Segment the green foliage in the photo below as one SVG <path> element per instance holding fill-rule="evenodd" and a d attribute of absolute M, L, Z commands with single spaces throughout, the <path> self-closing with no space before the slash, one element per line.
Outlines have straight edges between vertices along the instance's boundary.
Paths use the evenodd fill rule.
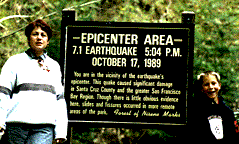
<path fill-rule="evenodd" d="M 146 140 L 150 143 L 157 141 L 160 142 L 168 142 L 173 140 L 170 140 L 176 137 L 172 136 L 166 133 L 162 130 L 152 129 L 141 129 L 137 128 L 131 129 L 127 129 L 121 128 L 123 129 L 109 128 L 105 128 L 103 133 L 101 128 L 81 128 L 77 126 L 73 128 L 72 135 L 72 143 L 79 143 L 83 144 L 90 143 L 98 143 L 103 142 L 101 141 L 97 141 L 97 139 L 99 140 L 104 139 L 103 141 L 107 141 L 109 140 L 113 143 L 112 139 L 117 139 L 118 135 L 122 136 L 121 142 L 125 144 L 140 144 L 145 142 Z M 114 130 L 112 131 L 107 131 L 107 129 Z M 120 132 L 120 134 L 117 133 Z"/>
<path fill-rule="evenodd" d="M 239 59 L 239 47 L 237 43 L 238 39 L 238 11 L 238 2 L 228 1 L 210 1 L 202 5 L 200 9 L 200 15 L 199 13 L 196 20 L 195 37 L 195 42 L 194 65 L 194 72 L 195 76 L 203 71 L 210 70 L 214 71 L 219 72 L 222 78 L 222 86 L 221 93 L 227 102 L 230 107 L 232 107 L 232 103 L 239 97 L 238 93 L 239 91 L 238 87 L 239 77 L 238 69 Z M 232 8 L 237 6 L 237 10 Z"/>

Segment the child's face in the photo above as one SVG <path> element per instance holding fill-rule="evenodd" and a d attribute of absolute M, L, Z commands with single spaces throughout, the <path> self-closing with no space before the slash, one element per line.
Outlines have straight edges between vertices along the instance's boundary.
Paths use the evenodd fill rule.
<path fill-rule="evenodd" d="M 207 75 L 209 76 L 205 76 L 203 80 L 202 88 L 202 92 L 206 94 L 209 98 L 214 98 L 218 96 L 218 93 L 221 87 L 221 85 L 217 80 L 216 76 L 212 75 Z"/>

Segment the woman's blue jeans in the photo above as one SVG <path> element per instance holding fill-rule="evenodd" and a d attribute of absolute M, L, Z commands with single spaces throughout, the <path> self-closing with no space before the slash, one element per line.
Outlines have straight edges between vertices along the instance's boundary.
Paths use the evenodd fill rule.
<path fill-rule="evenodd" d="M 52 143 L 54 136 L 54 130 L 55 126 L 50 124 L 34 124 L 16 123 L 7 123 L 7 125 L 5 133 L 3 137 L 4 142 L 8 143 L 9 144 L 52 144 Z"/>

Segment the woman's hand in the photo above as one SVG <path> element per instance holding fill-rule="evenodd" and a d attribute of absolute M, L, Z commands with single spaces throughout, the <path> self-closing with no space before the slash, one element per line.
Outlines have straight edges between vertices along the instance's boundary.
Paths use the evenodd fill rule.
<path fill-rule="evenodd" d="M 0 126 L 0 133 L 3 133 L 2 136 L 4 133 L 4 129 Z"/>
<path fill-rule="evenodd" d="M 59 138 L 55 139 L 55 142 L 58 143 L 62 143 L 66 141 L 66 139 L 62 138 Z"/>
<path fill-rule="evenodd" d="M 4 130 L 0 125 L 0 141 L 2 137 L 3 133 L 4 135 Z"/>

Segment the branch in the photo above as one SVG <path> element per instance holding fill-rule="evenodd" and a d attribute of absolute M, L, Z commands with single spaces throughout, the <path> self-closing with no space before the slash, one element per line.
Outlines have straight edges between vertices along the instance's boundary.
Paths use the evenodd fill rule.
<path fill-rule="evenodd" d="M 19 15 L 21 15 L 20 10 L 21 12 L 21 8 L 22 6 L 17 4 L 17 11 Z M 22 17 L 20 18 L 22 19 L 26 22 L 28 21 Z"/>
<path fill-rule="evenodd" d="M 0 26 L 5 29 L 7 29 L 7 27 L 6 27 L 0 23 Z"/>
<path fill-rule="evenodd" d="M 58 12 L 54 12 L 45 16 L 40 17 L 40 19 L 43 19 L 48 17 L 57 13 Z"/>
<path fill-rule="evenodd" d="M 8 0 L 6 0 L 2 2 L 1 1 L 0 6 L 6 3 Z"/>
<path fill-rule="evenodd" d="M 7 35 L 0 37 L 0 39 L 2 39 L 11 35 L 12 35 L 17 32 L 25 28 L 26 26 L 27 28 L 27 25 L 23 27 Z"/>
<path fill-rule="evenodd" d="M 8 19 L 19 17 L 23 18 L 26 17 L 32 17 L 34 16 L 19 15 L 12 15 L 10 16 L 5 17 L 1 19 L 0 18 L 0 26 L 4 27 L 2 28 L 7 28 L 5 27 L 1 24 L 1 22 L 2 22 Z M 102 0 L 95 0 L 97 1 L 93 1 L 82 4 L 78 6 L 74 6 L 67 8 L 65 8 L 66 10 L 73 9 L 73 8 L 85 6 L 93 3 L 99 2 Z M 23 27 L 7 35 L 0 37 L 0 39 L 2 39 L 11 35 L 25 28 L 27 25 Z M 41 19 L 43 19 L 49 17 L 49 16 L 57 14 L 59 12 L 55 12 L 51 13 L 45 16 L 41 17 Z"/>
<path fill-rule="evenodd" d="M 67 8 L 63 9 L 65 10 L 69 10 L 80 6 L 80 7 L 94 3 L 102 1 L 100 0 L 95 0 L 97 1 L 93 1 L 82 4 L 78 6 L 74 6 Z"/>
<path fill-rule="evenodd" d="M 169 2 L 168 6 L 166 8 L 166 13 L 165 13 L 161 16 L 159 21 L 162 22 L 162 19 L 167 16 L 165 15 L 168 15 L 169 7 L 171 6 L 172 2 L 172 0 L 168 0 Z"/>
<path fill-rule="evenodd" d="M 148 130 L 144 130 L 143 133 L 144 134 L 140 134 L 142 135 L 138 138 L 138 142 L 142 137 L 143 136 L 144 136 L 147 131 Z"/>
<path fill-rule="evenodd" d="M 31 17 L 33 16 L 20 15 L 13 15 L 5 17 L 1 19 L 0 18 L 0 23 L 8 19 L 19 17 Z"/>
<path fill-rule="evenodd" d="M 5 17 L 1 19 L 0 18 L 0 26 L 6 29 L 6 27 L 4 27 L 1 23 L 2 22 L 8 19 L 19 17 L 31 17 L 33 16 L 19 15 L 12 15 L 10 16 Z M 0 37 L 0 39 L 7 37 L 25 28 L 26 26 L 23 27 L 7 35 Z"/>
<path fill-rule="evenodd" d="M 87 5 L 98 2 L 100 2 L 100 0 L 95 0 L 97 1 L 93 1 L 86 3 L 82 4 L 78 6 L 74 6 L 67 8 L 63 9 L 65 10 L 69 10 L 77 7 L 81 7 Z M 52 13 L 42 17 L 42 19 L 43 19 L 50 16 L 55 14 L 59 12 L 54 12 Z"/>

